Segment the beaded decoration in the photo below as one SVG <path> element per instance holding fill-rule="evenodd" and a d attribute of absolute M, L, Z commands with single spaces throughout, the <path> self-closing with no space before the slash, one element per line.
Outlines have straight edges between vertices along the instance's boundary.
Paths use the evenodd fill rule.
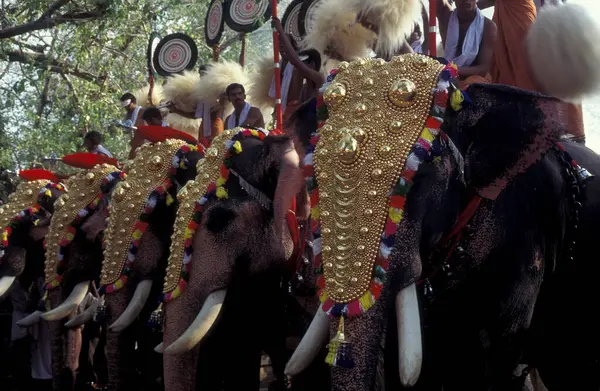
<path fill-rule="evenodd" d="M 184 228 L 176 227 L 172 237 L 171 252 L 161 301 L 167 302 L 181 295 L 188 283 L 190 263 L 193 255 L 193 237 L 201 220 L 204 205 L 211 199 L 215 197 L 219 199 L 228 199 L 228 194 L 225 185 L 230 175 L 231 157 L 242 152 L 241 140 L 246 137 L 256 137 L 262 141 L 268 135 L 269 131 L 249 129 L 236 128 L 224 132 L 213 140 L 212 146 L 206 151 L 206 158 L 198 163 L 198 175 L 195 180 L 188 183 L 178 194 L 178 198 L 182 203 L 177 212 L 177 220 Z M 190 199 L 196 202 L 184 201 Z"/>
<path fill-rule="evenodd" d="M 168 191 L 174 184 L 173 176 L 177 173 L 177 169 L 188 169 L 190 164 L 187 158 L 187 154 L 196 151 L 203 152 L 203 148 L 188 144 L 180 140 L 169 139 L 163 142 L 142 145 L 138 150 L 135 160 L 123 170 L 129 175 L 126 180 L 118 184 L 113 193 L 112 201 L 109 210 L 108 226 L 105 232 L 104 253 L 104 261 L 102 267 L 100 294 L 112 293 L 122 288 L 127 282 L 131 274 L 141 240 L 148 228 L 148 219 L 158 203 L 164 201 L 169 205 L 174 202 Z"/>
<path fill-rule="evenodd" d="M 458 75 L 455 65 L 444 66 L 431 58 L 413 54 L 395 57 L 390 63 L 380 60 L 359 60 L 351 64 L 341 63 L 340 69 L 332 71 L 317 100 L 318 129 L 313 135 L 304 160 L 306 181 L 310 195 L 314 254 L 317 277 L 317 287 L 323 310 L 333 317 L 341 317 L 338 332 L 329 345 L 330 350 L 326 360 L 329 364 L 345 367 L 353 367 L 350 345 L 344 333 L 343 318 L 357 316 L 365 312 L 375 304 L 384 285 L 391 252 L 394 246 L 398 227 L 403 218 L 405 202 L 415 174 L 422 162 L 432 158 L 432 145 L 439 144 L 438 136 L 448 102 L 451 80 Z M 346 217 L 353 216 L 354 199 L 349 198 L 365 175 L 370 187 L 366 194 L 368 201 L 361 212 L 363 217 L 355 216 L 346 221 Z M 388 90 L 386 100 L 375 107 L 361 97 L 377 98 L 377 93 L 368 94 L 375 83 Z M 370 172 L 353 173 L 352 177 L 343 175 L 346 167 L 355 168 L 361 158 L 374 160 Z M 362 226 L 355 232 L 347 233 L 342 229 L 336 231 L 336 238 L 331 238 L 336 227 L 349 228 L 354 223 L 357 218 Z M 387 169 L 391 185 L 386 192 L 375 186 L 385 175 Z M 376 81 L 365 76 L 374 67 L 376 74 L 387 76 Z M 368 225 L 369 218 L 381 212 L 382 222 Z M 356 120 L 368 114 L 370 110 L 374 115 L 361 121 Z M 377 149 L 377 154 L 369 154 L 368 145 Z M 334 205 L 329 199 L 340 194 Z M 377 202 L 387 203 L 386 208 L 378 207 Z M 360 238 L 352 242 L 349 235 Z M 339 74 L 344 72 L 344 79 L 340 80 Z M 333 180 L 342 184 L 330 185 Z M 354 248 L 349 248 L 349 243 L 355 244 Z M 390 158 L 396 148 L 397 154 Z M 382 133 L 373 133 L 382 128 Z M 333 130 L 332 123 L 339 128 Z M 354 96 L 347 96 L 350 90 Z M 328 188 L 331 194 L 324 194 Z"/>
<path fill-rule="evenodd" d="M 63 184 L 55 183 L 45 180 L 35 180 L 30 182 L 23 182 L 18 186 L 16 191 L 9 196 L 9 202 L 0 208 L 1 225 L 0 228 L 0 264 L 2 263 L 5 251 L 9 244 L 9 240 L 14 229 L 26 218 L 30 218 L 33 225 L 36 225 L 40 218 L 39 213 L 41 209 L 40 203 L 42 202 L 44 197 L 52 196 L 51 189 L 56 187 L 60 190 L 64 190 Z"/>
<path fill-rule="evenodd" d="M 46 276 L 45 285 L 46 290 L 56 288 L 61 284 L 66 267 L 64 260 L 68 247 L 74 239 L 77 230 L 87 216 L 95 211 L 99 202 L 105 196 L 101 189 L 117 179 L 122 178 L 121 172 L 114 166 L 105 163 L 88 170 L 84 170 L 69 178 L 68 182 L 71 193 L 61 195 L 54 204 L 55 210 L 45 242 L 46 250 L 45 272 Z"/>

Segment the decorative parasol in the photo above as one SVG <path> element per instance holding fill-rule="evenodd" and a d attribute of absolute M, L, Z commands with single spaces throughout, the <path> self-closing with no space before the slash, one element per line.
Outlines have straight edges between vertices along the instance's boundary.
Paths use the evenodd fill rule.
<path fill-rule="evenodd" d="M 223 4 L 221 0 L 212 0 L 208 8 L 205 20 L 205 26 L 204 30 L 205 34 L 205 39 L 208 46 L 212 47 L 216 45 L 220 42 L 221 37 L 224 30 L 224 8 Z"/>
<path fill-rule="evenodd" d="M 256 30 L 262 25 L 264 21 L 269 19 L 272 13 L 272 9 L 269 0 L 225 0 L 224 5 L 224 11 L 225 21 L 230 28 L 235 31 L 249 33 Z"/>
<path fill-rule="evenodd" d="M 50 171 L 43 169 L 30 169 L 28 170 L 22 170 L 18 172 L 19 177 L 29 182 L 37 180 L 48 180 L 57 183 L 61 181 L 55 174 Z"/>
<path fill-rule="evenodd" d="M 143 125 L 138 126 L 136 131 L 142 134 L 144 138 L 153 143 L 156 142 L 160 142 L 164 141 L 168 139 L 176 139 L 185 141 L 194 145 L 198 145 L 199 143 L 197 139 L 189 134 L 169 127 L 157 126 Z"/>
<path fill-rule="evenodd" d="M 304 0 L 299 13 L 298 26 L 301 36 L 305 36 L 309 32 L 312 30 L 315 17 L 315 12 L 320 0 Z"/>
<path fill-rule="evenodd" d="M 175 33 L 166 36 L 157 45 L 153 58 L 154 67 L 159 75 L 166 77 L 172 74 L 181 72 L 185 70 L 192 70 L 197 62 L 198 56 L 198 52 L 197 47 L 192 38 L 185 34 L 181 33 Z"/>
<path fill-rule="evenodd" d="M 303 0 L 295 0 L 289 4 L 286 10 L 282 19 L 282 24 L 286 33 L 290 34 L 296 42 L 300 42 L 302 40 L 303 36 L 300 31 L 299 23 L 300 19 L 300 11 L 303 4 Z"/>

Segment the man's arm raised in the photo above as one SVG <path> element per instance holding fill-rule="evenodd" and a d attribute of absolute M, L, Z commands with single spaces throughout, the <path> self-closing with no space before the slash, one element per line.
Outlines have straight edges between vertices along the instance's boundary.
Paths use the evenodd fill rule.
<path fill-rule="evenodd" d="M 465 78 L 470 76 L 477 75 L 485 77 L 491 68 L 493 55 L 497 36 L 497 28 L 495 24 L 492 20 L 485 18 L 483 37 L 480 47 L 476 65 L 470 66 L 459 67 L 458 71 L 461 78 Z"/>
<path fill-rule="evenodd" d="M 292 46 L 279 19 L 274 17 L 272 20 L 272 26 L 279 32 L 279 38 L 285 47 L 287 60 L 306 78 L 309 79 L 319 86 L 324 85 L 325 80 L 321 73 L 311 68 L 301 61 L 295 50 Z"/>
<path fill-rule="evenodd" d="M 437 17 L 439 24 L 439 29 L 440 35 L 442 39 L 442 45 L 446 46 L 445 45 L 447 32 L 450 16 L 455 8 L 446 0 L 436 0 L 436 5 Z M 424 25 L 429 27 L 429 21 Z M 435 42 L 432 44 L 435 45 Z"/>

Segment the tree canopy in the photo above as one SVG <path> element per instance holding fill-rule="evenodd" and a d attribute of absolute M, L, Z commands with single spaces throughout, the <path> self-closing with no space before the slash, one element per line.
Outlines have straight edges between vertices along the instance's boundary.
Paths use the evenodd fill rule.
<path fill-rule="evenodd" d="M 104 134 L 106 146 L 120 158 L 125 158 L 128 147 L 128 137 L 110 123 L 123 117 L 123 113 L 116 103 L 123 92 L 144 86 L 147 78 L 146 52 L 150 33 L 156 31 L 163 36 L 176 32 L 188 34 L 195 40 L 199 51 L 199 64 L 210 63 L 213 51 L 204 43 L 204 22 L 209 0 L 1 0 L 0 13 L 0 168 L 13 170 L 27 168 L 45 157 L 60 156 L 81 150 L 82 138 L 86 131 L 97 130 Z M 272 46 L 269 25 L 247 36 L 246 58 L 252 58 Z M 230 45 L 222 50 L 221 58 L 237 61 L 241 46 L 236 33 L 226 28 L 222 40 Z"/>

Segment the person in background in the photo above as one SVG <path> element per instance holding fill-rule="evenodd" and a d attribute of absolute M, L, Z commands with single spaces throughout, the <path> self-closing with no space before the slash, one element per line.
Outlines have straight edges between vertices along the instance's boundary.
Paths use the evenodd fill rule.
<path fill-rule="evenodd" d="M 237 83 L 233 83 L 228 86 L 226 90 L 227 97 L 234 107 L 234 112 L 225 120 L 225 129 L 231 129 L 239 126 L 257 128 L 264 128 L 265 124 L 263 116 L 260 110 L 246 102 L 246 94 L 244 86 Z"/>
<path fill-rule="evenodd" d="M 494 14 L 493 19 L 498 29 L 498 38 L 495 46 L 492 64 L 491 74 L 493 83 L 509 85 L 532 91 L 539 91 L 529 71 L 528 61 L 525 52 L 525 44 L 527 33 L 537 18 L 537 8 L 534 0 L 479 0 L 477 4 L 480 10 L 494 6 Z M 568 126 L 568 134 L 576 141 L 584 143 L 585 137 L 582 106 L 578 104 L 564 103 L 559 115 L 563 117 Z M 559 5 L 563 1 L 555 0 L 541 0 L 538 5 L 542 11 L 544 6 Z"/>
<path fill-rule="evenodd" d="M 128 92 L 121 96 L 120 101 L 120 106 L 125 109 L 126 113 L 124 119 L 124 124 L 131 127 L 142 125 L 143 120 L 140 115 L 140 112 L 142 108 L 141 106 L 137 106 L 137 102 L 135 96 Z"/>
<path fill-rule="evenodd" d="M 103 137 L 99 132 L 95 131 L 89 131 L 84 137 L 84 146 L 88 152 L 95 154 L 99 154 L 104 155 L 108 157 L 113 157 L 111 153 L 107 149 L 101 145 Z"/>
<path fill-rule="evenodd" d="M 495 23 L 483 15 L 478 7 L 476 0 L 455 0 L 456 9 L 446 0 L 437 0 L 437 6 L 440 31 L 446 59 L 455 63 L 458 67 L 460 79 L 460 88 L 464 89 L 474 83 L 488 83 L 492 81 L 490 73 L 497 37 L 497 28 Z"/>
<path fill-rule="evenodd" d="M 165 127 L 168 125 L 163 121 L 163 117 L 161 111 L 156 107 L 148 107 L 144 112 L 142 116 L 143 121 L 148 125 L 153 126 L 161 126 Z"/>
<path fill-rule="evenodd" d="M 320 72 L 320 57 L 316 51 L 308 51 L 299 54 L 297 43 L 291 35 L 286 33 L 283 26 L 278 18 L 272 18 L 272 26 L 279 32 L 279 51 L 282 57 L 281 64 L 281 97 L 283 116 L 284 121 L 295 111 L 300 104 L 311 97 L 316 96 L 318 89 L 325 81 L 323 76 Z M 269 93 L 271 98 L 275 98 L 275 81 L 273 79 Z M 301 56 L 306 58 L 302 59 Z"/>

